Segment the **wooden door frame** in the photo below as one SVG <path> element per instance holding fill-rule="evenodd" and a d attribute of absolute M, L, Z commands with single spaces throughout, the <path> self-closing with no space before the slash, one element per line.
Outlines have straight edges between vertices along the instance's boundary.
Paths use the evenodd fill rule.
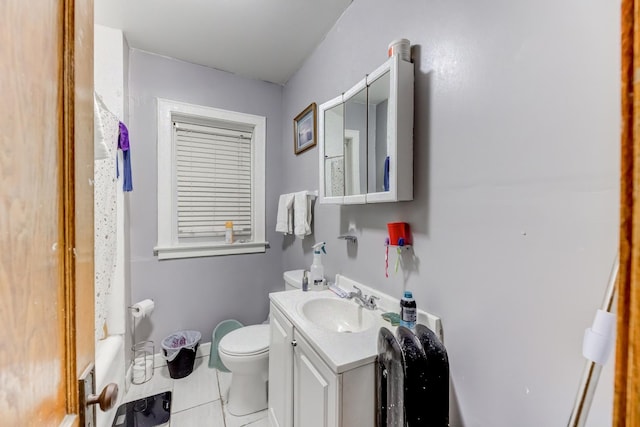
<path fill-rule="evenodd" d="M 637 71 L 640 67 L 640 0 L 623 0 L 621 6 L 621 164 L 620 191 L 620 271 L 618 285 L 618 315 L 614 399 L 613 427 L 636 427 L 640 426 L 640 338 L 640 199 L 634 195 L 640 191 L 640 123 L 640 83 L 637 79 Z"/>
<path fill-rule="evenodd" d="M 62 134 L 60 140 L 60 157 L 62 164 L 60 169 L 61 195 L 61 221 L 62 239 L 64 243 L 63 260 L 64 323 L 65 335 L 64 378 L 66 393 L 66 412 L 72 418 L 70 426 L 82 425 L 83 421 L 78 415 L 84 412 L 79 406 L 81 399 L 78 378 L 94 360 L 94 306 L 93 233 L 78 233 L 77 230 L 93 229 L 93 87 L 93 0 L 62 0 L 62 23 L 61 27 L 63 44 L 62 51 Z"/>
<path fill-rule="evenodd" d="M 75 238 L 75 231 L 74 214 L 75 202 L 74 198 L 75 188 L 73 168 L 74 162 L 73 150 L 74 146 L 74 115 L 75 85 L 73 80 L 74 74 L 74 52 L 75 16 L 74 18 L 75 0 L 63 0 L 62 25 L 63 39 L 62 58 L 62 90 L 63 94 L 62 107 L 62 126 L 61 151 L 60 158 L 62 163 L 59 180 L 62 184 L 60 207 L 62 211 L 60 217 L 63 223 L 61 229 L 63 233 L 62 242 L 64 242 L 62 277 L 64 300 L 65 324 L 64 365 L 67 414 L 78 414 L 78 407 L 79 395 L 75 373 L 77 360 L 75 355 L 76 347 L 75 312 L 75 271 L 72 254 Z"/>

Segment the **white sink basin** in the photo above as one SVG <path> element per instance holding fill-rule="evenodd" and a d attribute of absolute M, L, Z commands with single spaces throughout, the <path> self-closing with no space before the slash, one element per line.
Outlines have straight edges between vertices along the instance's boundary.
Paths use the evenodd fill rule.
<path fill-rule="evenodd" d="M 365 309 L 353 301 L 342 300 L 327 298 L 317 298 L 303 303 L 300 309 L 301 314 L 305 319 L 319 327 L 332 332 L 343 333 L 361 332 L 369 329 L 376 324 L 376 316 L 375 312 Z"/>

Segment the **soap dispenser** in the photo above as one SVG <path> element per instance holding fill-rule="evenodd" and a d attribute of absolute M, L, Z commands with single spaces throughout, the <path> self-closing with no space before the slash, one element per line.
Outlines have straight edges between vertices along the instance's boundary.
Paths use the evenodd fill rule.
<path fill-rule="evenodd" d="M 320 242 L 314 245 L 313 244 L 314 254 L 313 261 L 310 267 L 310 288 L 314 290 L 321 290 L 325 288 L 326 282 L 324 278 L 324 269 L 322 263 L 322 253 L 326 254 L 325 246 L 327 242 Z"/>

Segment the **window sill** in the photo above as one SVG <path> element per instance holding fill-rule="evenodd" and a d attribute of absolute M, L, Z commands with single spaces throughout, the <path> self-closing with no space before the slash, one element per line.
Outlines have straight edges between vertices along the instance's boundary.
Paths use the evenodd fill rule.
<path fill-rule="evenodd" d="M 187 258 L 215 256 L 246 254 L 265 252 L 270 243 L 267 242 L 251 242 L 247 243 L 219 244 L 206 244 L 180 245 L 165 247 L 156 246 L 154 249 L 154 254 L 157 255 L 159 260 Z"/>

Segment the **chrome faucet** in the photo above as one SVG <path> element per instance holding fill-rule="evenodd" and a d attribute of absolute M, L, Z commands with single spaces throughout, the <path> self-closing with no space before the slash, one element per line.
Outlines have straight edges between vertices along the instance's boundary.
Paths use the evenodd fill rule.
<path fill-rule="evenodd" d="M 370 296 L 363 295 L 362 291 L 356 286 L 352 286 L 357 291 L 348 293 L 347 299 L 351 299 L 355 298 L 355 301 L 361 306 L 370 310 L 373 310 L 377 308 L 377 305 L 375 301 L 380 298 L 373 295 Z"/>

